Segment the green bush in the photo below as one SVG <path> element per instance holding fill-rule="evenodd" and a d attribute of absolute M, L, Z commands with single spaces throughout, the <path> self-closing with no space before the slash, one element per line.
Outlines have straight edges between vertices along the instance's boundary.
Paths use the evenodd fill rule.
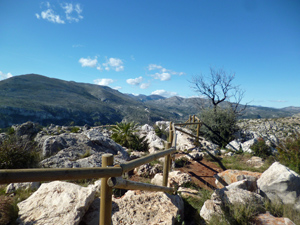
<path fill-rule="evenodd" d="M 31 168 L 36 167 L 39 161 L 39 155 L 37 151 L 36 150 L 37 147 L 35 142 L 31 141 L 25 140 L 15 135 L 10 135 L 9 137 L 4 140 L 0 146 L 0 169 L 12 169 L 27 168 Z"/>
<path fill-rule="evenodd" d="M 204 137 L 210 140 L 214 143 L 220 145 L 218 146 L 225 147 L 230 141 L 234 140 L 234 133 L 238 131 L 237 120 L 237 116 L 232 109 L 229 108 L 225 109 L 218 107 L 217 108 L 209 109 L 205 109 L 201 111 L 200 120 L 201 120 L 203 124 L 200 129 L 200 131 Z"/>
<path fill-rule="evenodd" d="M 78 127 L 72 127 L 71 130 L 72 133 L 78 133 L 80 130 L 80 128 Z"/>
<path fill-rule="evenodd" d="M 285 165 L 299 174 L 300 172 L 300 134 L 295 133 L 292 137 L 288 138 L 284 141 L 280 143 L 280 144 L 277 148 L 279 154 L 278 157 L 280 162 Z"/>
<path fill-rule="evenodd" d="M 111 136 L 114 141 L 127 148 L 132 149 L 139 151 L 148 151 L 149 147 L 148 143 L 145 138 L 147 137 L 143 136 L 145 137 L 140 137 L 136 135 L 137 129 L 137 124 L 133 122 L 129 123 L 117 123 L 117 124 L 112 130 L 112 136 Z"/>
<path fill-rule="evenodd" d="M 257 142 L 253 144 L 250 148 L 253 152 L 254 155 L 262 158 L 265 159 L 269 156 L 272 155 L 272 151 L 270 146 L 268 146 L 263 138 L 259 138 Z"/>

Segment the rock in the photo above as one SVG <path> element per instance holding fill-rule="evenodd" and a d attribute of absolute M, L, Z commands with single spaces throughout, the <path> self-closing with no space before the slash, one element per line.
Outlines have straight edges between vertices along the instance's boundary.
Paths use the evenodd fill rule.
<path fill-rule="evenodd" d="M 160 164 L 156 164 L 153 166 L 151 166 L 148 162 L 147 164 L 143 164 L 143 165 L 139 167 L 134 170 L 137 175 L 143 177 L 150 177 L 150 178 L 154 177 L 155 174 L 163 172 L 162 171 L 162 166 Z"/>
<path fill-rule="evenodd" d="M 130 154 L 130 160 L 136 159 L 141 157 L 145 155 L 145 153 L 143 152 L 136 151 L 132 151 Z"/>
<path fill-rule="evenodd" d="M 246 161 L 247 164 L 256 168 L 259 168 L 264 165 L 264 162 L 262 158 L 256 156 L 252 156 L 248 161 Z"/>
<path fill-rule="evenodd" d="M 260 214 L 254 218 L 254 224 L 263 225 L 270 225 L 268 224 L 277 225 L 297 225 L 293 222 L 288 218 L 284 218 L 280 217 L 281 218 L 275 217 L 268 212 L 267 212 L 263 214 Z"/>
<path fill-rule="evenodd" d="M 245 204 L 263 205 L 263 197 L 255 193 L 246 190 L 233 188 L 227 189 L 226 187 L 224 188 L 215 190 L 211 197 L 211 199 L 206 201 L 200 211 L 200 215 L 204 220 L 208 222 L 214 214 L 218 216 L 223 215 L 223 209 L 226 205 L 238 203 Z"/>
<path fill-rule="evenodd" d="M 125 160 L 129 159 L 129 155 L 128 154 L 123 147 L 115 142 L 106 135 L 105 135 L 102 133 L 97 129 L 89 129 L 91 130 L 84 131 L 83 134 L 93 143 L 103 148 L 99 151 L 103 151 L 103 149 L 105 149 L 109 151 L 109 153 L 116 155 L 119 153 L 121 153 Z"/>
<path fill-rule="evenodd" d="M 192 181 L 191 177 L 189 174 L 178 171 L 173 171 L 169 173 L 168 182 L 168 187 L 176 187 L 181 186 Z M 159 185 L 161 186 L 162 184 L 163 178 L 163 174 L 161 173 L 157 173 L 151 181 L 152 184 Z"/>
<path fill-rule="evenodd" d="M 202 160 L 205 154 L 201 152 L 190 152 L 192 153 L 188 153 L 184 155 L 179 156 L 177 159 L 185 158 L 186 159 L 190 161 L 194 160 L 198 160 L 198 161 Z"/>
<path fill-rule="evenodd" d="M 184 205 L 183 201 L 180 196 L 176 195 L 171 195 L 160 192 L 151 192 L 131 191 L 127 191 L 124 196 L 118 199 L 113 197 L 112 210 L 112 225 L 126 224 L 147 225 L 157 225 L 155 224 L 169 225 L 176 224 L 177 221 L 176 218 L 179 214 L 183 219 Z M 88 211 L 83 218 L 82 222 L 87 225 L 98 225 L 99 223 L 100 200 L 97 197 L 91 205 Z"/>
<path fill-rule="evenodd" d="M 20 125 L 15 125 L 11 127 L 15 130 L 15 134 L 18 136 L 23 136 L 30 139 L 34 137 L 40 130 L 38 127 L 38 124 L 34 123 L 29 121 L 29 122 L 24 123 Z"/>
<path fill-rule="evenodd" d="M 19 216 L 18 220 L 19 224 L 33 224 L 37 225 L 52 224 L 56 224 L 77 225 L 94 199 L 95 191 L 91 188 L 85 188 L 71 183 L 56 181 L 49 183 L 43 183 L 37 191 L 32 194 L 29 198 L 19 203 L 18 202 L 19 212 Z"/>
<path fill-rule="evenodd" d="M 234 151 L 239 151 L 240 149 L 244 152 L 246 152 L 251 153 L 252 151 L 250 147 L 255 143 L 257 142 L 257 138 L 253 138 L 253 139 L 243 142 L 236 140 L 231 141 L 226 147 L 228 149 L 230 149 Z"/>
<path fill-rule="evenodd" d="M 227 170 L 225 171 L 224 171 L 213 176 L 217 179 L 216 180 L 215 183 L 218 188 L 222 188 L 229 185 L 230 184 L 245 179 L 255 181 L 261 176 L 261 173 L 255 172 L 246 171 L 234 170 Z"/>
<path fill-rule="evenodd" d="M 6 193 L 12 193 L 19 189 L 30 190 L 35 190 L 39 188 L 40 184 L 40 182 L 25 182 L 21 183 L 12 183 L 8 185 L 6 189 Z"/>
<path fill-rule="evenodd" d="M 295 172 L 287 167 L 283 165 L 278 162 L 274 162 L 261 176 L 257 181 L 257 184 L 261 191 L 272 201 L 280 200 L 284 204 L 293 204 L 296 209 L 300 210 L 300 176 Z"/>
<path fill-rule="evenodd" d="M 179 131 L 176 131 L 176 136 L 177 143 L 176 148 L 178 151 L 182 151 L 191 149 L 195 147 L 194 142 L 194 138 L 191 137 Z M 183 130 L 189 133 L 193 133 L 191 131 L 185 128 L 180 128 Z"/>
<path fill-rule="evenodd" d="M 247 179 L 241 180 L 233 183 L 227 186 L 226 187 L 227 190 L 234 189 L 241 189 L 246 190 L 252 192 L 257 192 L 258 188 L 257 186 L 256 179 L 249 180 L 249 178 Z"/>
<path fill-rule="evenodd" d="M 177 190 L 179 194 L 180 192 L 181 196 L 186 197 L 184 198 L 191 197 L 200 199 L 202 198 L 198 195 L 199 193 L 198 191 L 190 188 L 181 187 L 180 186 L 178 190 Z"/>

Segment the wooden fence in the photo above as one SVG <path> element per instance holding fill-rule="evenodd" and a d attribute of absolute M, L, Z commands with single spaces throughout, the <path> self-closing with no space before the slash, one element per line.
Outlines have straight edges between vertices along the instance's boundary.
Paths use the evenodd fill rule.
<path fill-rule="evenodd" d="M 101 178 L 101 191 L 100 212 L 99 225 L 106 225 L 111 224 L 112 198 L 112 188 L 131 189 L 152 191 L 175 192 L 174 188 L 167 187 L 168 176 L 170 169 L 172 154 L 176 152 L 176 130 L 183 132 L 198 139 L 199 134 L 197 130 L 197 136 L 192 135 L 179 128 L 176 128 L 175 125 L 181 126 L 186 125 L 197 125 L 197 129 L 198 131 L 202 123 L 198 122 L 195 122 L 195 115 L 193 118 L 193 122 L 190 120 L 185 123 L 177 124 L 170 122 L 169 137 L 169 142 L 166 143 L 166 150 L 161 151 L 118 165 L 113 166 L 114 159 L 112 154 L 106 154 L 102 155 L 102 168 L 70 168 L 48 169 L 14 169 L 0 170 L 0 184 L 4 184 L 20 182 L 50 181 L 59 180 L 71 180 L 82 179 Z M 163 174 L 163 181 L 162 186 L 130 181 L 122 179 L 121 176 L 125 173 L 132 170 L 137 167 L 155 160 L 165 156 Z"/>

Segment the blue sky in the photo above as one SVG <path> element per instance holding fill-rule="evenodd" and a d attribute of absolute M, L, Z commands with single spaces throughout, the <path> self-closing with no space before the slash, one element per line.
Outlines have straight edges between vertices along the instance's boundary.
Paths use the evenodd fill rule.
<path fill-rule="evenodd" d="M 246 91 L 243 103 L 279 108 L 290 106 L 300 106 L 300 0 L 268 0 L 234 0 L 186 0 L 150 0 L 73 1 L 55 0 L 51 1 L 23 0 L 0 0 L 0 75 L 1 79 L 24 74 L 34 73 L 70 81 L 107 85 L 124 93 L 145 94 L 159 94 L 167 97 L 175 95 L 183 97 L 190 97 L 199 95 L 191 88 L 192 77 L 202 74 L 209 75 L 210 68 L 222 68 L 228 73 L 235 73 L 234 83 Z"/>

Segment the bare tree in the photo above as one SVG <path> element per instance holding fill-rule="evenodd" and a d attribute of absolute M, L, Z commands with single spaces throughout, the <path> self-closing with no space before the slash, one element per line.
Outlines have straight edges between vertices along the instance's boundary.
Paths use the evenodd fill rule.
<path fill-rule="evenodd" d="M 233 81 L 235 77 L 234 73 L 230 74 L 226 73 L 223 69 L 216 70 L 210 67 L 210 77 L 206 77 L 202 75 L 196 76 L 193 77 L 191 83 L 193 84 L 192 88 L 202 96 L 206 96 L 213 105 L 215 112 L 218 105 L 223 102 L 227 101 L 230 107 L 231 107 L 235 114 L 239 114 L 246 109 L 246 105 L 240 108 L 240 103 L 244 96 L 244 91 L 240 89 L 240 87 L 233 84 Z"/>

